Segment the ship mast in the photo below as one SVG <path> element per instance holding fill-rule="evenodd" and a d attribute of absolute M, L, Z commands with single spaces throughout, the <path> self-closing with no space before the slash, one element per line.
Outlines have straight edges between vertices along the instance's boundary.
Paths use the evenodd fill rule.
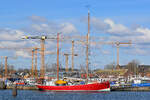
<path fill-rule="evenodd" d="M 89 77 L 88 73 L 89 67 L 89 57 L 88 56 L 89 52 L 88 48 L 89 50 L 89 40 L 90 26 L 90 13 L 88 9 L 88 31 L 86 39 L 87 44 L 86 42 L 87 46 L 86 44 L 86 75 L 87 73 L 86 77 L 87 75 L 86 80 L 87 84 L 88 83 L 88 79 Z"/>
<path fill-rule="evenodd" d="M 57 33 L 57 80 L 59 80 L 59 33 Z"/>
<path fill-rule="evenodd" d="M 72 40 L 72 73 L 74 70 L 74 40 Z"/>

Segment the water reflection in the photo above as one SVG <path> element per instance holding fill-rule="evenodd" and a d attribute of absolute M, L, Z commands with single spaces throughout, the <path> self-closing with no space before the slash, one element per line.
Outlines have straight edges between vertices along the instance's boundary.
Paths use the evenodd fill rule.
<path fill-rule="evenodd" d="M 83 94 L 87 94 L 92 93 L 90 94 L 99 93 L 110 93 L 110 91 L 52 91 L 40 90 L 40 92 L 54 93 L 58 93 L 62 94 L 60 93 L 64 94 L 68 93 L 66 94 L 79 94 L 77 93 L 81 94 L 82 93 Z"/>

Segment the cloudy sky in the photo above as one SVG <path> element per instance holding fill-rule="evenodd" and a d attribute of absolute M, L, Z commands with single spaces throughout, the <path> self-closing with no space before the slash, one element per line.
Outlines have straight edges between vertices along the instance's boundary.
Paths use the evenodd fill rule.
<path fill-rule="evenodd" d="M 0 48 L 8 48 L 6 47 L 14 48 L 22 48 L 33 47 L 35 46 L 40 47 L 40 40 L 22 40 L 21 37 L 27 35 L 33 36 L 42 35 L 56 36 L 56 32 L 61 32 L 61 35 L 74 37 L 85 36 L 87 33 L 87 13 L 88 11 L 87 4 L 90 10 L 91 20 L 91 30 L 90 34 L 91 38 L 90 53 L 90 65 L 91 69 L 96 68 L 102 68 L 109 63 L 116 62 L 116 45 L 105 45 L 101 43 L 106 42 L 127 42 L 132 41 L 133 45 L 120 45 L 120 64 L 122 65 L 126 64 L 134 59 L 138 60 L 142 64 L 150 65 L 149 57 L 150 59 L 150 29 L 149 25 L 150 21 L 150 6 L 149 8 L 150 0 L 52 0 L 2 0 L 0 2 Z M 16 66 L 16 68 L 24 67 L 25 68 L 30 68 L 31 62 L 31 50 L 15 50 L 1 49 L 0 55 L 9 57 L 8 63 Z M 85 45 L 77 42 L 75 42 L 75 51 L 79 56 L 75 57 L 75 67 L 78 68 L 81 64 L 84 65 L 85 61 Z M 56 41 L 46 40 L 46 48 L 47 52 L 56 52 Z M 60 51 L 62 53 L 71 53 L 71 42 L 63 42 L 62 40 Z M 46 64 L 56 63 L 56 55 L 47 53 L 45 59 L 46 57 Z M 65 66 L 65 58 L 62 54 L 60 60 L 61 64 Z M 19 59 L 12 59 L 15 55 Z M 40 66 L 40 62 L 39 60 L 38 69 Z M 69 64 L 71 67 L 71 60 Z M 80 40 L 84 42 L 84 39 Z M 40 61 L 40 56 L 38 56 L 38 57 Z"/>

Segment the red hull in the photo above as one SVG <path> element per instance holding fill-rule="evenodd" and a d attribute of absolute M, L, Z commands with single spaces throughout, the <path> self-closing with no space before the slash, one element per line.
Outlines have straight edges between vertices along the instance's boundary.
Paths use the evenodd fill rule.
<path fill-rule="evenodd" d="M 59 91 L 103 91 L 108 90 L 106 91 L 110 90 L 110 83 L 108 82 L 105 82 L 101 83 L 96 83 L 83 85 L 79 85 L 65 86 L 49 86 L 37 85 L 38 88 L 44 90 Z"/>

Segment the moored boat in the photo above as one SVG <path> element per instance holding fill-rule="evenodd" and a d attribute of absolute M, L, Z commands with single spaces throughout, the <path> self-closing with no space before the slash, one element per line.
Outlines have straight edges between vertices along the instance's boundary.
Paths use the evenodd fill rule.
<path fill-rule="evenodd" d="M 60 80 L 59 75 L 59 32 L 57 35 L 57 81 L 53 81 L 55 82 L 51 81 L 50 84 L 51 85 L 37 85 L 38 88 L 42 90 L 58 91 L 110 91 L 110 83 L 108 82 L 95 82 L 89 81 L 89 75 L 88 70 L 89 72 L 88 65 L 89 65 L 88 60 L 89 59 L 88 56 L 89 52 L 88 54 L 89 37 L 90 29 L 89 30 L 90 24 L 89 26 L 90 22 L 89 24 L 90 19 L 89 12 L 88 13 L 88 29 L 87 38 L 85 39 L 87 39 L 86 43 L 87 41 L 86 50 L 86 57 L 87 55 L 86 60 L 86 81 L 84 81 L 82 80 L 77 82 L 77 80 L 73 82 L 70 80 L 66 81 L 66 79 Z M 73 68 L 72 71 L 73 73 Z M 72 55 L 74 55 L 73 53 Z"/>
<path fill-rule="evenodd" d="M 41 85 L 37 85 L 38 88 L 42 90 L 58 91 L 110 91 L 110 83 L 108 82 L 103 82 L 99 83 L 94 83 L 88 84 L 74 85 L 59 86 L 53 86 Z"/>

